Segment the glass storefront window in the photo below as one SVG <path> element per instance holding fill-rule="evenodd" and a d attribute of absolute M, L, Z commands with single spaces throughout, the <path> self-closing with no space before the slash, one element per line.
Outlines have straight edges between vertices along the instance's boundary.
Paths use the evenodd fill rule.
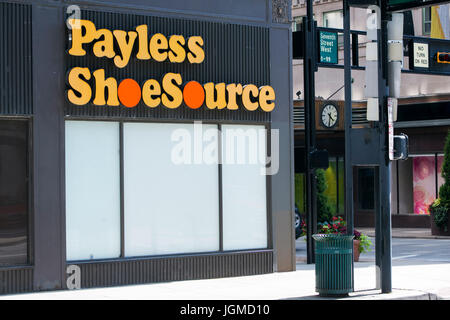
<path fill-rule="evenodd" d="M 305 213 L 306 211 L 305 192 L 306 194 L 305 183 L 305 174 L 301 173 L 297 173 L 296 175 L 295 173 L 295 203 L 300 213 Z"/>
<path fill-rule="evenodd" d="M 268 247 L 265 161 L 267 140 L 264 126 L 238 125 L 224 125 L 220 136 L 219 125 L 161 123 L 90 121 L 66 121 L 66 223 L 67 261 L 206 252 L 264 248 Z M 256 144 L 248 144 L 247 133 L 254 134 Z M 222 159 L 219 158 L 220 141 L 222 141 Z M 230 145 L 229 136 L 238 139 Z M 237 157 L 235 162 L 229 163 L 233 156 Z"/>
<path fill-rule="evenodd" d="M 327 170 L 325 170 L 325 177 L 327 185 L 327 187 L 324 193 L 327 197 L 330 204 L 331 212 L 334 216 L 337 212 L 337 202 L 338 190 L 337 177 L 338 179 L 337 170 L 337 164 L 335 160 L 335 158 L 331 158 L 335 161 L 329 161 L 329 166 Z"/>
<path fill-rule="evenodd" d="M 67 260 L 84 260 L 120 257 L 120 252 L 120 166 L 119 123 L 115 122 L 71 121 L 66 121 L 66 242 Z"/>
<path fill-rule="evenodd" d="M 375 207 L 375 191 L 374 187 L 375 179 L 374 180 L 375 168 L 358 168 L 358 183 L 357 187 L 358 193 L 358 208 L 362 210 L 373 210 Z"/>
<path fill-rule="evenodd" d="M 429 206 L 436 198 L 436 183 L 435 160 L 435 155 L 431 156 L 418 156 L 413 158 L 413 187 L 414 209 L 414 214 L 430 214 L 429 210 Z"/>
<path fill-rule="evenodd" d="M 396 162 L 395 170 L 392 171 L 392 177 L 393 185 L 398 189 L 392 194 L 395 199 L 391 200 L 398 205 L 391 211 L 400 214 L 430 214 L 429 209 L 429 205 L 439 196 L 439 187 L 444 183 L 441 173 L 443 161 L 443 155 L 437 154 L 431 154 L 427 155 L 412 155 L 406 160 Z"/>
<path fill-rule="evenodd" d="M 345 213 L 345 184 L 344 186 L 345 168 L 344 161 L 343 157 L 339 157 L 338 160 L 338 172 L 337 170 L 338 176 L 338 212 L 341 216 Z"/>
<path fill-rule="evenodd" d="M 28 123 L 24 121 L 1 120 L 0 123 L 0 266 L 13 265 L 22 265 L 28 263 L 28 183 Z"/>
<path fill-rule="evenodd" d="M 437 179 L 438 183 L 437 185 L 438 195 L 439 193 L 439 189 L 444 183 L 445 182 L 443 177 L 442 176 L 442 168 L 444 160 L 444 155 L 438 155 L 437 158 Z"/>
<path fill-rule="evenodd" d="M 219 250 L 219 199 L 217 158 L 214 164 L 196 163 L 188 164 L 183 163 L 178 164 L 171 159 L 174 143 L 171 139 L 176 132 L 185 133 L 187 137 L 192 137 L 191 144 L 186 147 L 194 152 L 194 124 L 132 123 L 124 123 L 124 202 L 125 256 L 135 256 L 214 251 Z M 202 125 L 203 134 L 206 130 L 217 129 L 217 125 Z M 216 149 L 218 139 L 213 139 Z"/>
<path fill-rule="evenodd" d="M 266 154 L 266 141 L 258 141 L 260 137 L 259 132 L 265 129 L 263 126 L 222 125 L 222 178 L 223 200 L 223 250 L 252 249 L 267 247 L 267 217 L 266 194 L 266 175 L 261 174 L 266 166 L 257 157 L 252 159 L 252 154 Z M 243 155 L 241 163 L 239 163 L 239 155 L 244 151 L 248 156 Z M 235 146 L 230 145 L 231 141 L 235 141 Z M 231 159 L 236 159 L 235 163 L 231 163 Z M 236 158 L 230 155 L 235 152 Z"/>
<path fill-rule="evenodd" d="M 329 166 L 325 171 L 325 179 L 327 187 L 324 193 L 327 197 L 333 215 L 343 215 L 345 212 L 344 208 L 345 204 L 344 167 L 344 161 L 343 157 L 336 157 L 334 156 L 329 158 Z M 306 179 L 304 173 L 297 173 L 295 176 L 295 202 L 300 213 L 306 213 Z"/>

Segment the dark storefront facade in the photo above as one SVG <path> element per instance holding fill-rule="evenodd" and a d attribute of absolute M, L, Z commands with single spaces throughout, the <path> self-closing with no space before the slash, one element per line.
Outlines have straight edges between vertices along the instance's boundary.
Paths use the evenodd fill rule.
<path fill-rule="evenodd" d="M 293 152 L 290 5 L 287 1 L 152 1 L 150 6 L 147 1 L 43 1 L 0 1 L 0 12 L 0 155 L 0 293 L 106 286 L 258 274 L 295 270 L 295 250 L 293 228 Z M 262 162 L 251 149 L 247 155 L 253 162 L 229 164 L 238 147 L 228 141 L 257 138 L 258 153 L 265 156 Z M 267 174 L 269 165 L 275 166 L 274 174 Z M 269 156 L 277 162 L 266 164 Z"/>

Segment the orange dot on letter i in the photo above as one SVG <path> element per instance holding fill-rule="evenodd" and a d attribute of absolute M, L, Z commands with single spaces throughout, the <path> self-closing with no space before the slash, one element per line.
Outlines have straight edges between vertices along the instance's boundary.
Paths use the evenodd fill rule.
<path fill-rule="evenodd" d="M 134 107 L 140 102 L 141 96 L 141 89 L 139 85 L 135 80 L 131 79 L 126 79 L 122 80 L 118 87 L 118 96 L 121 103 L 126 107 L 130 108 Z"/>
<path fill-rule="evenodd" d="M 185 103 L 188 107 L 192 109 L 196 109 L 202 106 L 205 98 L 205 93 L 203 88 L 201 84 L 195 81 L 190 81 L 184 86 L 183 93 L 183 98 Z"/>

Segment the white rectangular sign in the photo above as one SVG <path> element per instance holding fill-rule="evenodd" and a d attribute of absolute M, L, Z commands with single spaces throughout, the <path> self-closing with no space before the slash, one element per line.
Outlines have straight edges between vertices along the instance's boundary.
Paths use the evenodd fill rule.
<path fill-rule="evenodd" d="M 414 43 L 413 46 L 413 51 L 414 67 L 427 68 L 429 68 L 429 55 L 428 44 L 424 43 Z"/>
<path fill-rule="evenodd" d="M 393 113 L 393 98 L 388 98 L 388 106 L 387 104 L 388 112 L 388 121 L 389 149 L 389 158 L 390 160 L 394 160 L 394 132 Z"/>

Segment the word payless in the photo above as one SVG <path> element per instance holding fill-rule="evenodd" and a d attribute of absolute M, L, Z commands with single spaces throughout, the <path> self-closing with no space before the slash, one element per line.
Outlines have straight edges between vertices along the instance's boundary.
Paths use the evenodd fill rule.
<path fill-rule="evenodd" d="M 229 84 L 221 83 L 215 84 L 211 82 L 202 85 L 196 81 L 191 81 L 184 83 L 180 73 L 166 73 L 162 78 L 161 83 L 154 79 L 148 79 L 141 85 L 133 79 L 123 79 L 119 84 L 114 77 L 105 78 L 105 69 L 98 69 L 91 73 L 90 68 L 74 67 L 68 72 L 68 83 L 70 87 L 66 94 L 70 103 L 81 106 L 91 102 L 95 105 L 102 106 L 124 106 L 130 108 L 137 106 L 142 101 L 147 107 L 154 108 L 162 105 L 170 109 L 175 109 L 181 106 L 183 102 L 189 109 L 197 109 L 204 105 L 209 109 L 219 109 L 238 110 L 241 102 L 246 111 L 254 111 L 260 108 L 267 113 L 275 108 L 275 92 L 271 86 L 264 86 L 258 87 L 252 84 L 245 85 L 233 83 Z M 95 94 L 91 87 L 95 87 Z M 93 85 L 91 79 L 95 80 Z M 104 95 L 107 90 L 107 97 Z"/>
<path fill-rule="evenodd" d="M 136 58 L 140 60 L 153 60 L 158 62 L 162 62 L 168 60 L 172 63 L 183 63 L 186 59 L 191 63 L 203 63 L 205 56 L 203 48 L 204 43 L 202 37 L 198 36 L 192 36 L 187 39 L 181 35 L 173 35 L 168 38 L 159 32 L 149 37 L 148 25 L 139 25 L 132 31 L 97 29 L 94 23 L 88 20 L 74 19 L 69 19 L 68 22 L 71 27 L 71 43 L 68 53 L 73 56 L 86 56 L 86 51 L 82 45 L 93 43 L 92 50 L 93 54 L 99 58 L 105 57 L 113 60 L 115 65 L 119 68 L 123 68 L 128 64 L 136 42 L 138 47 Z M 115 48 L 119 48 L 120 54 L 116 53 Z"/>

